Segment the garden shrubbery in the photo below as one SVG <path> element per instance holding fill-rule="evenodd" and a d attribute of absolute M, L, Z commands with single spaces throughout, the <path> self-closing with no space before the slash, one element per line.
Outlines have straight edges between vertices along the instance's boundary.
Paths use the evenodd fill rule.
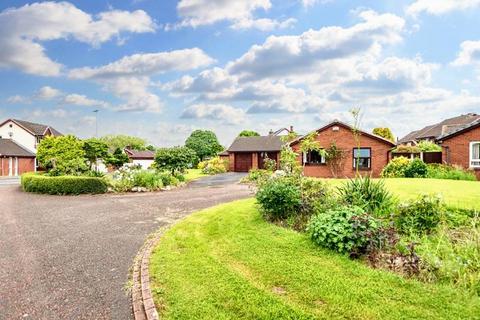
<path fill-rule="evenodd" d="M 211 159 L 203 161 L 198 164 L 198 169 L 201 169 L 202 173 L 210 175 L 218 174 L 227 172 L 228 168 L 228 161 L 224 160 L 223 161 L 220 157 L 216 157 Z"/>
<path fill-rule="evenodd" d="M 425 164 L 422 160 L 418 158 L 411 160 L 404 157 L 398 157 L 391 160 L 383 169 L 381 175 L 385 178 L 430 178 L 441 179 L 464 180 L 476 181 L 476 176 L 472 171 L 464 169 L 460 167 L 442 164 Z"/>
<path fill-rule="evenodd" d="M 54 176 L 56 177 L 30 173 L 22 175 L 21 180 L 21 184 L 24 191 L 38 193 L 57 195 L 68 195 L 91 194 L 105 193 L 108 189 L 108 183 L 104 178 L 80 176 Z"/>
<path fill-rule="evenodd" d="M 434 230 L 445 216 L 446 212 L 446 207 L 439 195 L 420 195 L 418 198 L 408 202 L 400 204 L 394 217 L 395 223 L 399 231 L 408 234 L 416 233 L 421 234 L 430 232 Z"/>
<path fill-rule="evenodd" d="M 165 187 L 178 185 L 180 181 L 178 178 L 182 175 L 173 176 L 170 172 L 161 172 L 154 170 L 145 170 L 138 166 L 123 166 L 112 174 L 110 182 L 112 189 L 117 192 L 140 191 L 157 191 Z"/>
<path fill-rule="evenodd" d="M 262 184 L 256 194 L 256 198 L 262 209 L 263 214 L 268 220 L 273 221 L 284 219 L 286 219 L 294 215 L 299 211 L 301 204 L 301 189 L 294 179 L 290 178 L 280 178 L 276 179 L 272 179 L 263 185 Z"/>

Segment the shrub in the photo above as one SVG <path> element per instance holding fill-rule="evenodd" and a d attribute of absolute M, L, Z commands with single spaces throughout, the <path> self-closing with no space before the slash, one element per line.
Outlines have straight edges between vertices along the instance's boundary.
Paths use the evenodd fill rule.
<path fill-rule="evenodd" d="M 245 176 L 242 180 L 243 183 L 252 183 L 256 185 L 260 185 L 265 182 L 271 177 L 272 177 L 272 173 L 266 170 L 262 169 L 251 169 L 246 177 Z"/>
<path fill-rule="evenodd" d="M 410 164 L 410 160 L 405 157 L 401 156 L 403 157 L 397 157 L 392 159 L 383 169 L 381 175 L 383 177 L 388 178 L 405 177 L 405 171 L 409 165 Z"/>
<path fill-rule="evenodd" d="M 378 238 L 378 233 L 381 223 L 371 215 L 365 213 L 363 209 L 355 206 L 340 206 L 340 207 L 323 212 L 313 216 L 308 226 L 308 230 L 314 243 L 323 247 L 342 253 L 348 253 L 352 256 L 356 257 L 368 252 L 369 248 Z"/>
<path fill-rule="evenodd" d="M 274 221 L 288 218 L 298 213 L 301 203 L 301 191 L 297 184 L 291 178 L 277 178 L 275 179 L 271 179 L 260 186 L 256 196 L 256 198 L 261 207 L 262 212 L 267 219 Z"/>
<path fill-rule="evenodd" d="M 429 232 L 436 228 L 446 213 L 446 208 L 444 203 L 439 195 L 420 195 L 418 198 L 399 205 L 398 210 L 394 216 L 394 220 L 397 227 L 401 232 L 408 234 L 420 234 Z"/>
<path fill-rule="evenodd" d="M 325 182 L 318 179 L 310 178 L 302 178 L 300 186 L 301 188 L 301 213 L 305 215 L 310 216 L 316 212 L 322 210 L 327 209 L 331 206 L 332 198 L 332 193 L 329 184 Z"/>
<path fill-rule="evenodd" d="M 265 170 L 272 172 L 276 170 L 277 166 L 277 162 L 273 159 L 267 158 L 265 159 L 264 160 L 264 166 Z"/>
<path fill-rule="evenodd" d="M 171 172 L 172 174 L 184 172 L 187 168 L 190 168 L 193 164 L 197 162 L 197 157 L 194 151 L 186 147 L 173 147 L 171 148 L 162 148 L 158 149 L 155 158 L 155 167 L 160 170 L 166 170 Z"/>
<path fill-rule="evenodd" d="M 377 181 L 372 180 L 369 176 L 364 177 L 358 177 L 354 179 L 351 179 L 342 186 L 338 188 L 341 200 L 346 204 L 360 207 L 369 213 L 376 214 L 384 214 L 389 213 L 394 203 L 394 199 L 390 192 L 386 188 L 383 180 Z"/>
<path fill-rule="evenodd" d="M 427 177 L 430 178 L 440 179 L 463 180 L 475 181 L 477 180 L 474 172 L 468 170 L 464 170 L 462 167 L 446 165 L 442 164 L 429 164 L 427 167 Z"/>
<path fill-rule="evenodd" d="M 179 184 L 179 179 L 175 176 L 170 173 L 166 172 L 163 172 L 158 175 L 161 177 L 162 183 L 165 186 L 175 186 Z"/>
<path fill-rule="evenodd" d="M 104 178 L 80 176 L 56 176 L 56 177 L 34 174 L 24 174 L 21 178 L 21 184 L 24 191 L 37 193 L 57 195 L 69 195 L 90 194 L 107 193 L 108 185 Z"/>
<path fill-rule="evenodd" d="M 438 145 L 433 142 L 424 140 L 425 141 L 420 141 L 417 145 L 419 149 L 423 152 L 441 152 L 442 150 L 442 148 Z"/>
<path fill-rule="evenodd" d="M 421 152 L 420 148 L 416 146 L 400 145 L 393 150 L 394 153 L 419 153 Z"/>
<path fill-rule="evenodd" d="M 203 161 L 198 164 L 198 168 L 202 170 L 202 173 L 211 175 L 228 172 L 227 171 L 228 166 L 227 161 L 223 160 L 219 157 L 216 157 L 205 161 Z"/>
<path fill-rule="evenodd" d="M 163 183 L 162 178 L 160 174 L 154 171 L 143 170 L 139 170 L 133 174 L 133 185 L 136 187 L 142 187 L 152 191 L 159 190 L 163 187 Z"/>
<path fill-rule="evenodd" d="M 405 170 L 405 177 L 410 178 L 425 178 L 427 175 L 428 166 L 420 159 L 416 158 L 416 159 L 412 160 L 409 165 Z"/>

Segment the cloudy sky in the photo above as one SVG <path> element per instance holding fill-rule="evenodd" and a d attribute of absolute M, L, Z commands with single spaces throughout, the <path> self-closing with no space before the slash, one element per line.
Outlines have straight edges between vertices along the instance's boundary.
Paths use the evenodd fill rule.
<path fill-rule="evenodd" d="M 58 2 L 34 2 L 2 0 L 0 6 L 0 119 L 17 118 L 50 124 L 63 132 L 88 137 L 95 134 L 94 110 L 98 109 L 99 134 L 120 133 L 142 136 L 157 146 L 181 144 L 194 128 L 214 129 L 223 144 L 228 145 L 241 129 L 253 129 L 265 134 L 268 130 L 293 125 L 299 132 L 306 132 L 335 119 L 350 121 L 349 111 L 352 107 L 361 107 L 363 114 L 362 126 L 367 130 L 377 126 L 389 126 L 400 136 L 412 130 L 443 118 L 469 112 L 480 112 L 480 0 L 394 0 L 374 1 L 320 0 L 110 0 Z"/>

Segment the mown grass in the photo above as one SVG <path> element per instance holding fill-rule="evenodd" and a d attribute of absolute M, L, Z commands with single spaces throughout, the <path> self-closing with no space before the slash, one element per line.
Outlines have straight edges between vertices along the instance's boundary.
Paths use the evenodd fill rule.
<path fill-rule="evenodd" d="M 453 207 L 469 209 L 476 209 L 480 210 L 480 181 L 467 181 L 451 180 L 433 179 L 411 178 L 389 178 L 384 179 L 386 187 L 400 200 L 406 200 L 414 198 L 423 193 L 431 194 L 436 193 L 442 194 L 445 201 L 449 206 Z M 345 179 L 325 179 L 334 186 L 338 186 L 345 182 Z"/>
<path fill-rule="evenodd" d="M 202 172 L 200 169 L 188 169 L 186 173 L 184 175 L 186 180 L 184 181 L 188 182 L 191 181 L 196 180 L 207 175 L 203 173 Z"/>
<path fill-rule="evenodd" d="M 252 198 L 218 206 L 194 214 L 176 225 L 166 233 L 152 255 L 150 268 L 155 302 L 160 309 L 164 319 L 476 319 L 480 313 L 480 298 L 446 284 L 427 284 L 384 271 L 372 269 L 361 263 L 317 247 L 305 235 L 264 222 Z"/>

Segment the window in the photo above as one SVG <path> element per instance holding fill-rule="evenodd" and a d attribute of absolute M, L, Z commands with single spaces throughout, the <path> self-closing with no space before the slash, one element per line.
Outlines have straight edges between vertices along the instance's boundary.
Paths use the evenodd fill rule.
<path fill-rule="evenodd" d="M 371 167 L 371 148 L 354 148 L 353 151 L 353 168 L 356 168 L 358 162 L 358 169 L 370 169 Z"/>
<path fill-rule="evenodd" d="M 480 168 L 480 141 L 475 141 L 477 142 L 470 142 L 470 167 L 473 168 Z"/>
<path fill-rule="evenodd" d="M 305 164 L 316 165 L 322 165 L 326 164 L 326 160 L 324 156 L 322 155 L 317 151 L 311 151 L 307 153 L 304 153 L 304 162 Z"/>

